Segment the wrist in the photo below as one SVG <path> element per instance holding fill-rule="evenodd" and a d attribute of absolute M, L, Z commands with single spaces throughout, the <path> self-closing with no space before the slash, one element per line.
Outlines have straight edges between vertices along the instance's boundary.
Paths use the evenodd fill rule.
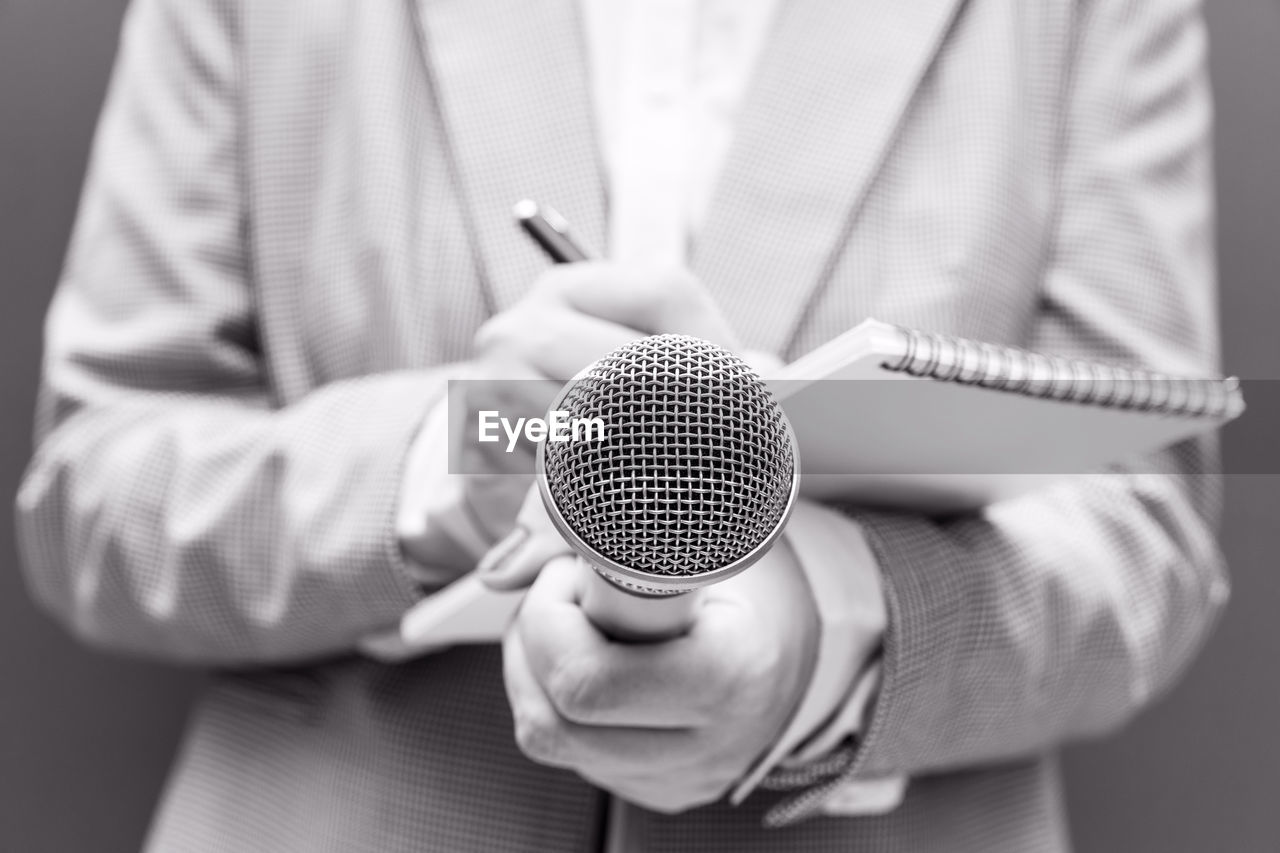
<path fill-rule="evenodd" d="M 447 395 L 434 405 L 425 417 L 411 445 L 403 472 L 396 521 L 396 534 L 401 548 L 421 583 L 438 586 L 451 580 L 458 574 L 471 568 L 490 545 L 486 530 L 477 525 L 466 499 L 464 478 L 449 472 L 449 409 Z"/>
<path fill-rule="evenodd" d="M 818 612 L 818 642 L 812 673 L 799 703 L 778 740 L 732 792 L 731 802 L 740 803 L 769 772 L 789 758 L 801 762 L 814 759 L 862 729 L 862 713 L 875 693 L 864 685 L 870 664 L 877 655 L 887 622 L 886 608 L 878 567 L 859 525 L 848 518 L 811 502 L 801 501 L 790 521 L 786 538 L 808 582 Z"/>

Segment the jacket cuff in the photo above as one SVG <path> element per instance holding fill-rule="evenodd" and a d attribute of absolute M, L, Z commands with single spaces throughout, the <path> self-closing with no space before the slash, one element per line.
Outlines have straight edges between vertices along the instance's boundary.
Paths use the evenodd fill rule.
<path fill-rule="evenodd" d="M 386 485 L 363 524 L 368 532 L 359 538 L 370 543 L 377 542 L 382 552 L 381 561 L 388 570 L 379 573 L 382 583 L 368 585 L 369 608 L 384 611 L 404 610 L 424 596 L 418 570 L 402 549 L 398 531 L 403 477 L 413 443 L 427 414 L 443 393 L 442 384 L 438 376 L 424 377 L 423 373 L 406 371 L 360 380 L 360 384 L 378 388 L 375 394 L 356 394 L 364 399 L 358 403 L 370 428 L 364 440 L 372 445 L 395 448 L 396 451 L 370 456 L 386 469 L 379 472 L 368 472 Z M 405 400 L 421 400 L 420 405 L 406 406 Z"/>
<path fill-rule="evenodd" d="M 878 678 L 874 667 L 868 667 L 880 644 L 887 618 L 876 563 L 857 523 L 818 504 L 802 501 L 796 508 L 787 528 L 786 541 L 806 577 L 821 623 L 815 670 L 798 706 L 782 735 L 731 792 L 730 803 L 739 804 L 769 773 L 790 758 L 802 763 L 829 752 L 833 746 L 856 734 Z"/>
<path fill-rule="evenodd" d="M 937 673 L 951 670 L 948 660 L 957 646 L 947 641 L 965 608 L 960 589 L 946 590 L 954 575 L 953 559 L 928 521 L 913 516 L 861 511 L 856 515 L 881 571 L 887 619 L 882 646 L 880 688 L 866 714 L 864 731 L 825 760 L 829 764 L 827 780 L 772 808 L 765 816 L 765 826 L 784 826 L 826 811 L 827 803 L 840 800 L 839 792 L 858 782 L 899 786 L 898 799 L 905 793 L 906 778 L 900 770 L 909 764 L 894 753 L 895 745 L 912 744 L 931 714 L 945 713 L 938 702 Z M 908 648 L 908 637 L 918 644 L 923 636 L 935 638 L 932 649 Z M 928 631 L 917 628 L 927 622 Z"/>

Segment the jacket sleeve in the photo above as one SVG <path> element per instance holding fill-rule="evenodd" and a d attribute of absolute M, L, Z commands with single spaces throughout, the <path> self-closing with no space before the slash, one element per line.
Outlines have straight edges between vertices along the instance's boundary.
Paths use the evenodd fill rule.
<path fill-rule="evenodd" d="M 1221 489 L 1214 443 L 1202 440 L 1181 445 L 1111 473 L 1075 477 L 1039 493 L 991 507 L 984 514 L 946 521 L 901 514 L 856 511 L 881 566 L 888 607 L 882 690 L 849 778 L 924 773 L 1004 760 L 1044 751 L 1066 739 L 1113 729 L 1171 685 L 1202 644 L 1227 596 L 1227 583 L 1215 536 Z M 1093 0 L 1079 3 L 1072 80 L 1061 151 L 1060 211 L 1042 282 L 1041 309 L 1028 345 L 1043 351 L 1203 375 L 1217 371 L 1209 96 L 1205 72 L 1206 39 L 1197 4 L 1188 0 Z"/>
<path fill-rule="evenodd" d="M 36 450 L 17 498 L 17 524 L 29 585 L 37 599 L 77 634 L 98 645 L 156 657 L 222 663 L 287 661 L 349 650 L 363 633 L 392 623 L 419 594 L 397 546 L 394 525 L 402 464 L 422 417 L 443 391 L 443 379 L 429 371 L 376 375 L 328 385 L 293 404 L 279 408 L 271 400 L 256 328 L 239 149 L 236 11 L 223 0 L 137 0 L 127 17 L 119 60 L 100 125 L 70 255 L 48 317 Z"/>

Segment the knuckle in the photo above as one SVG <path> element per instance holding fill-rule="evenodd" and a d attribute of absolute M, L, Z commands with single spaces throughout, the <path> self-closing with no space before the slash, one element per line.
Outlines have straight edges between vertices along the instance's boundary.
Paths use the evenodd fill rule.
<path fill-rule="evenodd" d="M 741 701 L 742 686 L 747 682 L 747 670 L 752 664 L 735 656 L 729 656 L 718 669 L 708 673 L 702 680 L 702 687 L 700 691 L 700 697 L 703 708 L 711 710 L 728 710 L 736 713 Z"/>
<path fill-rule="evenodd" d="M 772 680 L 785 667 L 784 652 L 785 638 L 770 631 L 758 631 L 748 641 L 738 645 L 738 653 L 733 657 L 736 677 L 744 683 L 752 683 L 764 680 Z"/>
<path fill-rule="evenodd" d="M 556 708 L 564 717 L 575 722 L 590 722 L 597 712 L 599 703 L 599 679 L 593 668 L 580 658 L 567 658 L 557 663 L 548 675 L 546 686 L 547 694 Z"/>
<path fill-rule="evenodd" d="M 744 767 L 741 772 L 736 772 L 732 774 L 727 774 L 721 779 L 708 779 L 702 786 L 697 794 L 702 803 L 712 802 L 718 800 L 727 794 L 737 779 L 745 773 L 748 768 Z"/>
<path fill-rule="evenodd" d="M 515 714 L 515 739 L 520 750 L 532 760 L 542 763 L 555 763 L 560 755 L 559 745 L 560 739 L 558 727 L 548 716 L 525 710 Z"/>
<path fill-rule="evenodd" d="M 663 271 L 658 280 L 670 296 L 697 296 L 701 290 L 701 286 L 697 277 L 691 272 L 682 268 L 674 268 Z"/>
<path fill-rule="evenodd" d="M 503 312 L 487 320 L 477 331 L 474 338 L 474 343 L 477 350 L 481 352 L 490 352 L 503 348 L 504 344 L 509 341 L 514 331 L 511 312 Z"/>
<path fill-rule="evenodd" d="M 776 688 L 779 676 L 773 655 L 759 644 L 750 644 L 750 648 L 742 647 L 741 653 L 727 655 L 717 662 L 717 667 L 704 677 L 701 698 L 702 709 L 715 714 L 727 714 L 735 719 L 750 718 L 765 712 L 776 699 Z"/>
<path fill-rule="evenodd" d="M 744 662 L 741 666 L 732 687 L 733 702 L 740 713 L 747 716 L 755 716 L 767 712 L 779 699 L 778 685 L 783 681 L 779 667 L 770 658 L 777 658 L 762 650 L 759 660 Z"/>
<path fill-rule="evenodd" d="M 590 277 L 584 264 L 558 264 L 547 269 L 536 278 L 530 288 L 528 296 L 535 301 L 562 299 L 579 287 L 588 286 Z"/>
<path fill-rule="evenodd" d="M 476 333 L 474 342 L 477 352 L 486 356 L 497 356 L 523 364 L 532 363 L 537 355 L 560 343 L 560 323 L 554 313 L 541 308 L 531 307 L 513 309 L 498 315 L 486 322 Z"/>
<path fill-rule="evenodd" d="M 652 811 L 667 815 L 677 815 L 694 807 L 698 803 L 685 792 L 681 791 L 675 791 L 667 788 L 651 792 L 645 798 L 645 807 Z"/>
<path fill-rule="evenodd" d="M 538 312 L 529 316 L 525 322 L 525 330 L 523 336 L 529 348 L 529 353 L 536 353 L 564 346 L 562 316 L 549 312 Z"/>
<path fill-rule="evenodd" d="M 687 791 L 685 799 L 685 809 L 694 808 L 718 801 L 724 794 L 728 786 L 710 781 L 700 781 Z"/>
<path fill-rule="evenodd" d="M 668 302 L 675 307 L 684 308 L 701 307 L 704 303 L 707 295 L 699 279 L 687 270 L 678 269 L 667 272 L 660 278 L 660 283 L 663 294 Z"/>
<path fill-rule="evenodd" d="M 719 314 L 711 295 L 694 275 L 684 270 L 672 270 L 661 275 L 658 280 L 658 302 L 655 306 L 660 324 L 666 328 L 717 340 L 723 336 L 718 319 Z"/>

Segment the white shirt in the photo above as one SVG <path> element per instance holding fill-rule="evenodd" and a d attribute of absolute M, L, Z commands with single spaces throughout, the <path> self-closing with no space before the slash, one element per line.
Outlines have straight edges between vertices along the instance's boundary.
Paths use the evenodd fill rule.
<path fill-rule="evenodd" d="M 771 27 L 778 0 L 583 0 L 582 6 L 601 149 L 609 183 L 609 257 L 616 262 L 662 266 L 684 266 L 689 239 L 703 223 L 755 67 Z"/>

